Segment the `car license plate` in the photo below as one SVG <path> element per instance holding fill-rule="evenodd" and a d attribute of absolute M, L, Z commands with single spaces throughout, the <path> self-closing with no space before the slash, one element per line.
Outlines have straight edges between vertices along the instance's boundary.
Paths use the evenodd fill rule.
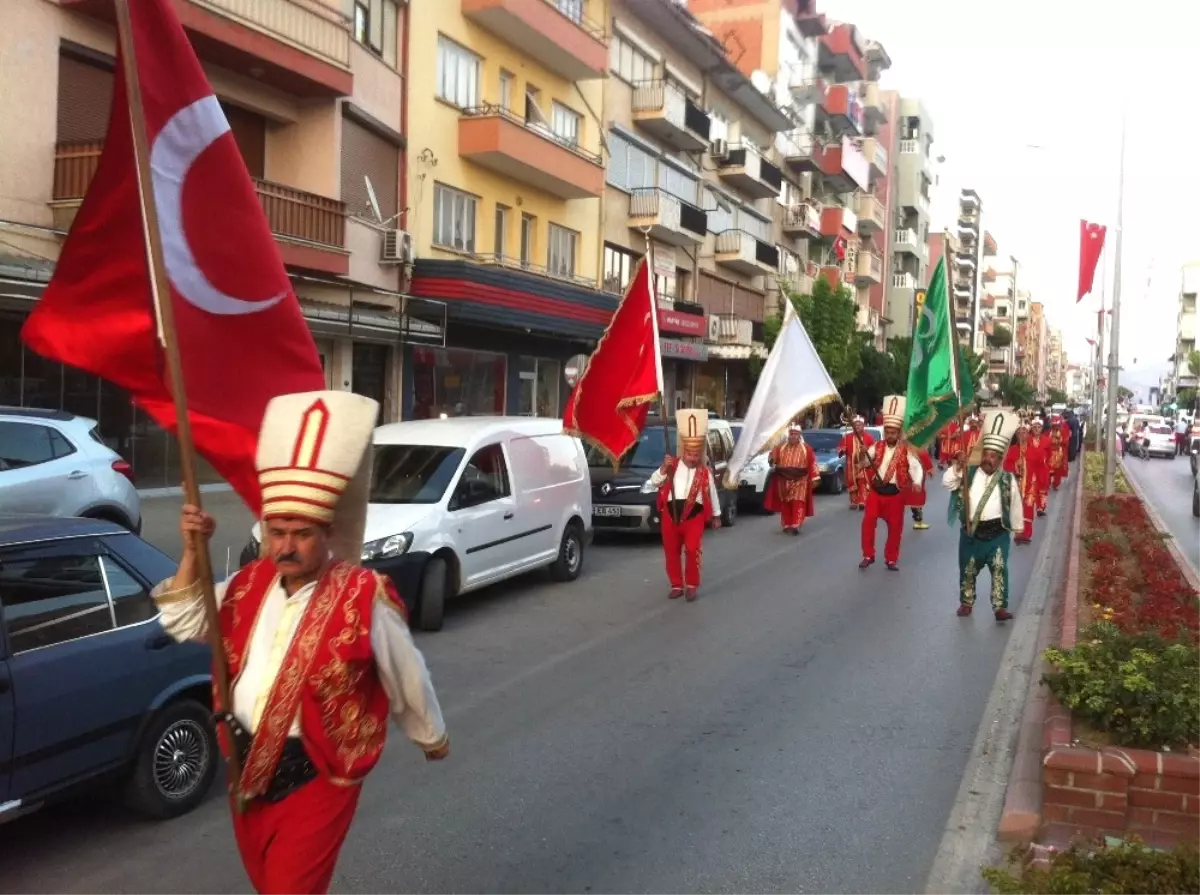
<path fill-rule="evenodd" d="M 593 516 L 618 517 L 621 515 L 621 508 L 616 506 L 593 506 Z"/>

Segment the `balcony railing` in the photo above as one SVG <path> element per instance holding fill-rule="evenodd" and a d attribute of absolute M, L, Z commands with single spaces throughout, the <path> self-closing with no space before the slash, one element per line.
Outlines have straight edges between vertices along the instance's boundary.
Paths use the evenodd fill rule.
<path fill-rule="evenodd" d="M 915 288 L 915 280 L 912 274 L 908 273 L 893 273 L 892 283 L 893 288 L 906 289 L 911 289 Z"/>
<path fill-rule="evenodd" d="M 632 100 L 632 110 L 638 123 L 645 128 L 678 148 L 690 151 L 699 151 L 708 146 L 711 126 L 711 117 L 701 109 L 676 85 L 662 79 L 637 82 L 634 88 Z"/>
<path fill-rule="evenodd" d="M 908 250 L 915 254 L 917 250 L 918 240 L 916 231 L 912 229 L 900 229 L 895 232 L 893 243 L 896 248 Z"/>
<path fill-rule="evenodd" d="M 254 186 L 272 232 L 277 236 L 340 249 L 345 246 L 345 206 L 343 202 L 265 180 L 254 179 Z M 98 165 L 103 146 L 101 141 L 58 143 L 56 149 L 52 198 L 56 201 L 82 200 Z"/>
<path fill-rule="evenodd" d="M 555 133 L 548 125 L 527 119 L 499 105 L 484 102 L 481 106 L 462 109 L 462 117 L 499 117 L 516 124 L 556 144 L 593 164 L 602 165 L 602 157 L 580 146 L 577 139 Z"/>
<path fill-rule="evenodd" d="M 899 152 L 902 154 L 917 154 L 920 150 L 920 141 L 915 139 L 902 139 L 899 144 Z"/>
<path fill-rule="evenodd" d="M 754 326 L 752 321 L 734 314 L 722 313 L 714 315 L 716 320 L 716 344 L 736 345 L 747 347 L 752 344 Z"/>
<path fill-rule="evenodd" d="M 674 231 L 687 231 L 694 239 L 702 241 L 707 236 L 707 213 L 702 209 L 659 188 L 636 188 L 631 192 L 629 214 L 631 218 L 656 220 L 659 226 Z"/>
<path fill-rule="evenodd" d="M 811 201 L 805 201 L 786 207 L 784 211 L 783 226 L 784 232 L 793 234 L 798 233 L 814 236 L 820 235 L 822 210 L 816 203 Z"/>
<path fill-rule="evenodd" d="M 719 160 L 718 175 L 755 198 L 765 198 L 778 195 L 782 187 L 782 171 L 775 165 L 769 161 L 755 148 L 746 144 L 739 143 L 730 145 L 726 156 Z"/>
<path fill-rule="evenodd" d="M 194 5 L 209 8 L 220 14 L 342 67 L 349 67 L 350 22 L 335 10 L 315 0 L 190 0 Z"/>
<path fill-rule="evenodd" d="M 881 282 L 883 266 L 881 257 L 873 252 L 861 251 L 858 255 L 855 269 L 858 277 L 877 283 Z"/>

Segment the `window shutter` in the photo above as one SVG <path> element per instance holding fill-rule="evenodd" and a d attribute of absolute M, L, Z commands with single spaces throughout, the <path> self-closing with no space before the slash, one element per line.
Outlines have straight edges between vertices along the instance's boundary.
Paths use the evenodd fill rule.
<path fill-rule="evenodd" d="M 62 142 L 95 141 L 105 138 L 113 93 L 113 72 L 66 55 L 59 55 L 59 71 L 57 117 L 57 141 Z"/>
<path fill-rule="evenodd" d="M 608 183 L 620 189 L 629 189 L 628 151 L 629 145 L 625 139 L 614 133 L 610 133 L 609 141 L 610 155 L 608 170 Z"/>
<path fill-rule="evenodd" d="M 382 216 L 386 220 L 396 215 L 398 203 L 399 150 L 396 146 L 347 116 L 342 117 L 341 195 L 348 214 L 370 218 L 372 215 L 364 178 L 369 177 L 373 186 Z"/>

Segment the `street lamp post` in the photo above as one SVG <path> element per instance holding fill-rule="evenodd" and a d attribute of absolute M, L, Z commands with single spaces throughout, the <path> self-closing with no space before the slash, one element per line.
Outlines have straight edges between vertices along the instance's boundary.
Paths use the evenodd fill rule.
<path fill-rule="evenodd" d="M 1104 492 L 1107 497 L 1114 494 L 1116 418 L 1119 389 L 1119 357 L 1121 278 L 1126 138 L 1126 115 L 1123 109 L 1120 151 L 1120 165 L 1116 223 L 1116 239 L 1114 263 L 1114 277 L 1111 332 L 1109 349 L 1106 436 L 1104 479 Z"/>

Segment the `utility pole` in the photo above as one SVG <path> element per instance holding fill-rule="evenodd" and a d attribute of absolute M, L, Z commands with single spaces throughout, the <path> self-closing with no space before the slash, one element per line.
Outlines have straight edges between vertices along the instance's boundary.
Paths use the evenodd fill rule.
<path fill-rule="evenodd" d="M 1120 311 L 1123 229 L 1123 207 L 1124 201 L 1127 112 L 1123 107 L 1120 150 L 1120 164 L 1117 207 L 1112 320 L 1108 367 L 1106 439 L 1104 477 L 1104 494 L 1109 497 L 1114 493 L 1116 420 L 1118 399 L 1119 375 Z"/>
<path fill-rule="evenodd" d="M 1101 265 L 1101 303 L 1098 319 L 1096 351 L 1093 367 L 1092 411 L 1091 415 L 1094 428 L 1094 446 L 1096 451 L 1102 451 L 1104 443 L 1104 426 L 1100 425 L 1101 417 L 1100 409 L 1105 391 L 1101 384 L 1103 379 L 1104 361 L 1104 326 L 1107 280 L 1107 246 L 1102 250 Z"/>

